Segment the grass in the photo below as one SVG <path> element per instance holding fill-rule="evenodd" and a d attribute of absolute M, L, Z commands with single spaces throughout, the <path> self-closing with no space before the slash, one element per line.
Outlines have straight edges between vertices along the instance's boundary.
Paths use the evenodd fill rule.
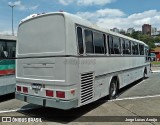
<path fill-rule="evenodd" d="M 158 65 L 160 65 L 160 61 L 158 62 L 159 61 L 155 61 L 151 62 L 151 64 Z"/>

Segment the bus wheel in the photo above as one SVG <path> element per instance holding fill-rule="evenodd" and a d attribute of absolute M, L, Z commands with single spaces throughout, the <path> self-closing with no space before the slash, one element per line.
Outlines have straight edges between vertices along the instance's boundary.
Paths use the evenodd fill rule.
<path fill-rule="evenodd" d="M 117 79 L 112 79 L 111 84 L 110 82 L 109 95 L 109 99 L 112 100 L 110 99 L 115 99 L 118 91 L 118 83 Z"/>
<path fill-rule="evenodd" d="M 141 79 L 145 80 L 146 78 L 146 73 L 144 71 L 143 76 L 143 78 Z"/>
<path fill-rule="evenodd" d="M 143 75 L 143 80 L 147 79 L 146 78 L 147 70 L 145 68 Z"/>

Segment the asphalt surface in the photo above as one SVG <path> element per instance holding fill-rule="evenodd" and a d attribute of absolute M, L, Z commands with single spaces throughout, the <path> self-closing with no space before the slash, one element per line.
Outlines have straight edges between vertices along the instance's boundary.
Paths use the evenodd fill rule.
<path fill-rule="evenodd" d="M 160 125 L 160 73 L 152 73 L 150 77 L 142 81 L 137 81 L 126 87 L 120 90 L 120 92 L 116 100 L 108 101 L 108 98 L 106 97 L 99 100 L 90 104 L 78 108 L 65 111 L 57 109 L 51 108 L 46 108 L 35 105 L 30 104 L 14 99 L 14 95 L 1 96 L 0 105 L 0 116 L 18 116 L 18 117 L 22 116 L 27 117 L 42 118 L 43 123 L 29 123 L 32 124 L 79 124 L 91 125 L 94 124 L 104 124 L 115 125 L 113 124 L 120 125 L 136 124 L 139 125 Z M 153 118 L 157 119 L 159 122 L 150 121 L 136 122 L 127 122 L 124 120 L 134 118 L 134 120 L 138 118 L 138 119 L 142 120 L 148 118 L 150 118 L 152 115 L 151 119 L 153 120 Z M 22 124 L 15 122 L 17 123 L 11 123 L 14 124 Z M 23 123 L 23 124 L 27 124 L 28 123 Z"/>

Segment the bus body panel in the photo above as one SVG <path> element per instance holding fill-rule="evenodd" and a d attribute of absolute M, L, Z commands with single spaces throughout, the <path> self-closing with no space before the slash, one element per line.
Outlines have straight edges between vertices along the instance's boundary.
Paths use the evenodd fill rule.
<path fill-rule="evenodd" d="M 143 57 L 129 57 L 125 56 L 121 57 L 117 56 L 111 57 L 112 56 L 104 57 L 98 57 L 96 58 L 91 56 L 91 57 L 84 58 L 86 57 L 80 57 L 79 60 L 79 75 L 84 74 L 86 74 L 92 72 L 94 76 L 94 78 L 92 82 L 93 86 L 92 87 L 93 95 L 90 95 L 90 98 L 86 101 L 82 103 L 78 103 L 81 105 L 85 105 L 86 104 L 94 101 L 109 94 L 109 89 L 110 83 L 113 77 L 116 76 L 118 77 L 119 81 L 119 88 L 121 88 L 143 77 L 143 75 L 145 67 L 147 68 L 147 74 L 149 74 L 150 68 L 149 70 L 150 64 L 146 62 L 146 65 L 145 62 L 145 58 Z M 80 99 L 82 98 L 82 94 L 81 93 L 79 97 Z M 81 80 L 80 85 L 84 83 Z M 81 87 L 79 88 L 82 92 L 83 91 Z M 86 100 L 88 97 L 88 95 L 86 95 Z M 86 92 L 87 94 L 87 89 Z"/>
<path fill-rule="evenodd" d="M 15 83 L 16 85 L 15 75 L 4 75 L 6 76 L 1 76 L 0 79 L 0 96 L 3 95 L 11 93 L 14 93 L 15 91 L 15 85 L 16 87 Z"/>
<path fill-rule="evenodd" d="M 18 59 L 17 64 L 17 80 L 20 79 L 28 79 L 32 80 L 33 84 L 37 79 L 37 82 L 44 83 L 45 81 L 49 84 L 58 84 L 63 85 L 65 80 L 65 68 L 64 61 L 65 63 L 65 58 L 62 57 L 58 58 L 53 57 L 51 58 L 32 58 L 22 59 Z M 57 71 L 59 72 L 56 72 Z"/>
<path fill-rule="evenodd" d="M 72 65 L 73 64 L 69 60 L 73 61 L 73 59 L 68 57 L 52 57 L 48 58 L 32 58 L 18 59 L 17 62 L 17 69 L 18 71 L 16 76 L 17 86 L 21 86 L 22 91 L 18 92 L 16 87 L 16 98 L 23 101 L 28 101 L 26 102 L 49 107 L 52 107 L 64 109 L 68 109 L 79 106 L 78 105 L 78 98 L 77 100 L 78 92 L 78 86 L 76 79 L 78 75 L 77 70 L 78 70 L 77 65 L 78 64 Z M 65 98 L 60 98 L 55 94 L 59 91 L 65 92 Z M 53 91 L 53 97 L 50 97 L 46 95 L 46 91 L 49 91 Z M 35 84 L 42 87 L 39 89 L 35 89 L 33 85 L 34 84 Z M 23 92 L 23 87 L 27 87 L 27 93 Z M 66 70 L 68 71 L 67 74 L 69 75 L 66 75 Z"/>
<path fill-rule="evenodd" d="M 74 57 L 51 57 L 49 58 L 30 58 L 18 59 L 16 63 L 17 67 L 16 77 L 17 81 L 25 81 L 25 82 L 29 81 L 32 83 L 39 83 L 44 84 L 42 83 L 53 85 L 65 86 L 69 85 L 73 85 L 78 84 L 78 81 L 80 80 L 77 79 L 78 75 L 78 59 Z"/>

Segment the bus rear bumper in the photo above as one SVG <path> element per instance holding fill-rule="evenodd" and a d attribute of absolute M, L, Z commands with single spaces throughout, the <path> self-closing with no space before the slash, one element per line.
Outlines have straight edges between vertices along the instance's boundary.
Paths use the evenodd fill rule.
<path fill-rule="evenodd" d="M 56 108 L 61 109 L 67 110 L 68 109 L 74 108 L 78 106 L 78 99 L 71 100 L 67 101 L 61 100 L 52 99 L 48 99 L 43 97 L 39 97 L 35 96 L 27 95 L 19 93 L 16 92 L 15 94 L 15 98 L 19 100 L 34 104 L 43 106 L 48 107 Z"/>

